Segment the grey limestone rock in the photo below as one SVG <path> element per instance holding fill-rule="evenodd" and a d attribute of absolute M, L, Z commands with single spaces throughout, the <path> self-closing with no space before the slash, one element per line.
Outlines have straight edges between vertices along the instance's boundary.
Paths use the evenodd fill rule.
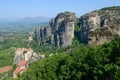
<path fill-rule="evenodd" d="M 84 15 L 80 17 L 79 21 L 80 20 L 79 24 L 81 25 L 79 25 L 81 30 L 80 33 L 80 38 L 81 42 L 85 42 L 89 44 L 87 45 L 99 45 L 109 42 L 115 38 L 116 36 L 120 35 L 120 7 L 118 6 L 114 6 L 116 7 L 111 7 L 105 8 L 98 10 L 92 12 Z"/>
<path fill-rule="evenodd" d="M 66 47 L 72 44 L 72 40 L 74 37 L 74 25 L 76 21 L 76 18 L 75 13 L 67 12 L 63 12 L 65 13 L 60 13 L 54 18 L 56 19 L 51 19 L 49 23 L 50 26 L 48 27 L 49 26 L 45 27 L 41 27 L 37 28 L 35 32 L 36 36 L 36 41 L 37 41 L 39 45 L 43 45 L 47 43 L 50 44 L 54 45 L 55 46 Z"/>

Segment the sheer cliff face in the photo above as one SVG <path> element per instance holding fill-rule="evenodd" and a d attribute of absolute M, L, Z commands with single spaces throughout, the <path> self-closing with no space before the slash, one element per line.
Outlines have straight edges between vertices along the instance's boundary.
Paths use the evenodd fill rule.
<path fill-rule="evenodd" d="M 51 30 L 50 26 L 46 26 L 46 27 L 41 26 L 41 27 L 36 28 L 35 33 L 35 38 L 38 44 L 39 45 L 43 45 L 47 44 L 48 41 L 49 43 L 49 38 L 51 35 Z"/>
<path fill-rule="evenodd" d="M 51 19 L 50 22 L 50 26 L 48 27 L 43 27 L 37 28 L 35 32 L 36 34 L 36 40 L 40 45 L 45 44 L 51 44 L 57 46 L 66 47 L 70 45 L 71 45 L 72 41 L 72 40 L 74 37 L 74 25 L 76 21 L 76 17 L 74 13 L 66 12 L 65 13 L 61 13 L 57 15 L 55 19 Z"/>
<path fill-rule="evenodd" d="M 84 15 L 81 17 L 80 17 L 79 21 L 80 19 L 80 29 L 81 27 L 80 38 L 81 42 L 88 42 L 89 45 L 101 45 L 101 44 L 109 42 L 117 36 L 120 35 L 120 7 L 111 7 L 109 8 L 104 8 L 100 10 L 96 11 L 94 11 L 85 15 Z"/>

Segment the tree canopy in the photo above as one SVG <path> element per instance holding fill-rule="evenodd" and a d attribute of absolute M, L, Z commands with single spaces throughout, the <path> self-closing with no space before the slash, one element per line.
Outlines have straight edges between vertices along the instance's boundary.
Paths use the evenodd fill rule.
<path fill-rule="evenodd" d="M 101 46 L 97 46 L 89 47 L 89 48 L 84 46 L 76 49 L 72 51 L 68 54 L 64 53 L 54 55 L 51 57 L 41 60 L 38 61 L 31 64 L 27 71 L 22 75 L 21 75 L 19 79 L 22 80 L 43 80 L 41 79 L 48 80 L 119 80 L 120 78 L 120 42 L 120 37 L 118 37 L 110 43 L 105 44 Z"/>

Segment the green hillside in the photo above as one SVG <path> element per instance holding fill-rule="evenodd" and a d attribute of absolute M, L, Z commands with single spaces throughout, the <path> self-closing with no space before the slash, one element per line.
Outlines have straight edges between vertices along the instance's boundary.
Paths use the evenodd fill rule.
<path fill-rule="evenodd" d="M 88 48 L 84 46 L 83 47 L 72 51 L 71 53 L 67 54 L 63 53 L 59 54 L 57 54 L 49 58 L 44 59 L 42 60 L 37 61 L 39 62 L 32 63 L 28 69 L 27 73 L 26 71 L 22 76 L 20 76 L 19 80 L 43 80 L 41 79 L 48 80 L 119 80 L 120 78 L 120 43 L 120 37 L 118 37 L 110 43 L 102 45 L 103 46 L 92 47 Z"/>

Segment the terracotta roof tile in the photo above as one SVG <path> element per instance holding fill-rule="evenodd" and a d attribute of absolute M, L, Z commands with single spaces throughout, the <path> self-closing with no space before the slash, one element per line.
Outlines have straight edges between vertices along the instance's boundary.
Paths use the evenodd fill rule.
<path fill-rule="evenodd" d="M 12 66 L 4 66 L 6 67 L 1 67 L 0 69 L 0 73 L 3 73 L 8 71 L 12 69 Z"/>
<path fill-rule="evenodd" d="M 16 74 L 20 73 L 21 70 L 18 66 L 14 71 L 15 75 Z"/>
<path fill-rule="evenodd" d="M 28 69 L 26 68 L 22 68 L 22 69 L 19 67 L 17 67 L 14 71 L 15 74 L 18 74 L 22 71 L 26 71 Z"/>
<path fill-rule="evenodd" d="M 18 65 L 19 66 L 25 66 L 27 63 L 27 61 L 25 60 L 21 61 L 20 61 Z"/>

